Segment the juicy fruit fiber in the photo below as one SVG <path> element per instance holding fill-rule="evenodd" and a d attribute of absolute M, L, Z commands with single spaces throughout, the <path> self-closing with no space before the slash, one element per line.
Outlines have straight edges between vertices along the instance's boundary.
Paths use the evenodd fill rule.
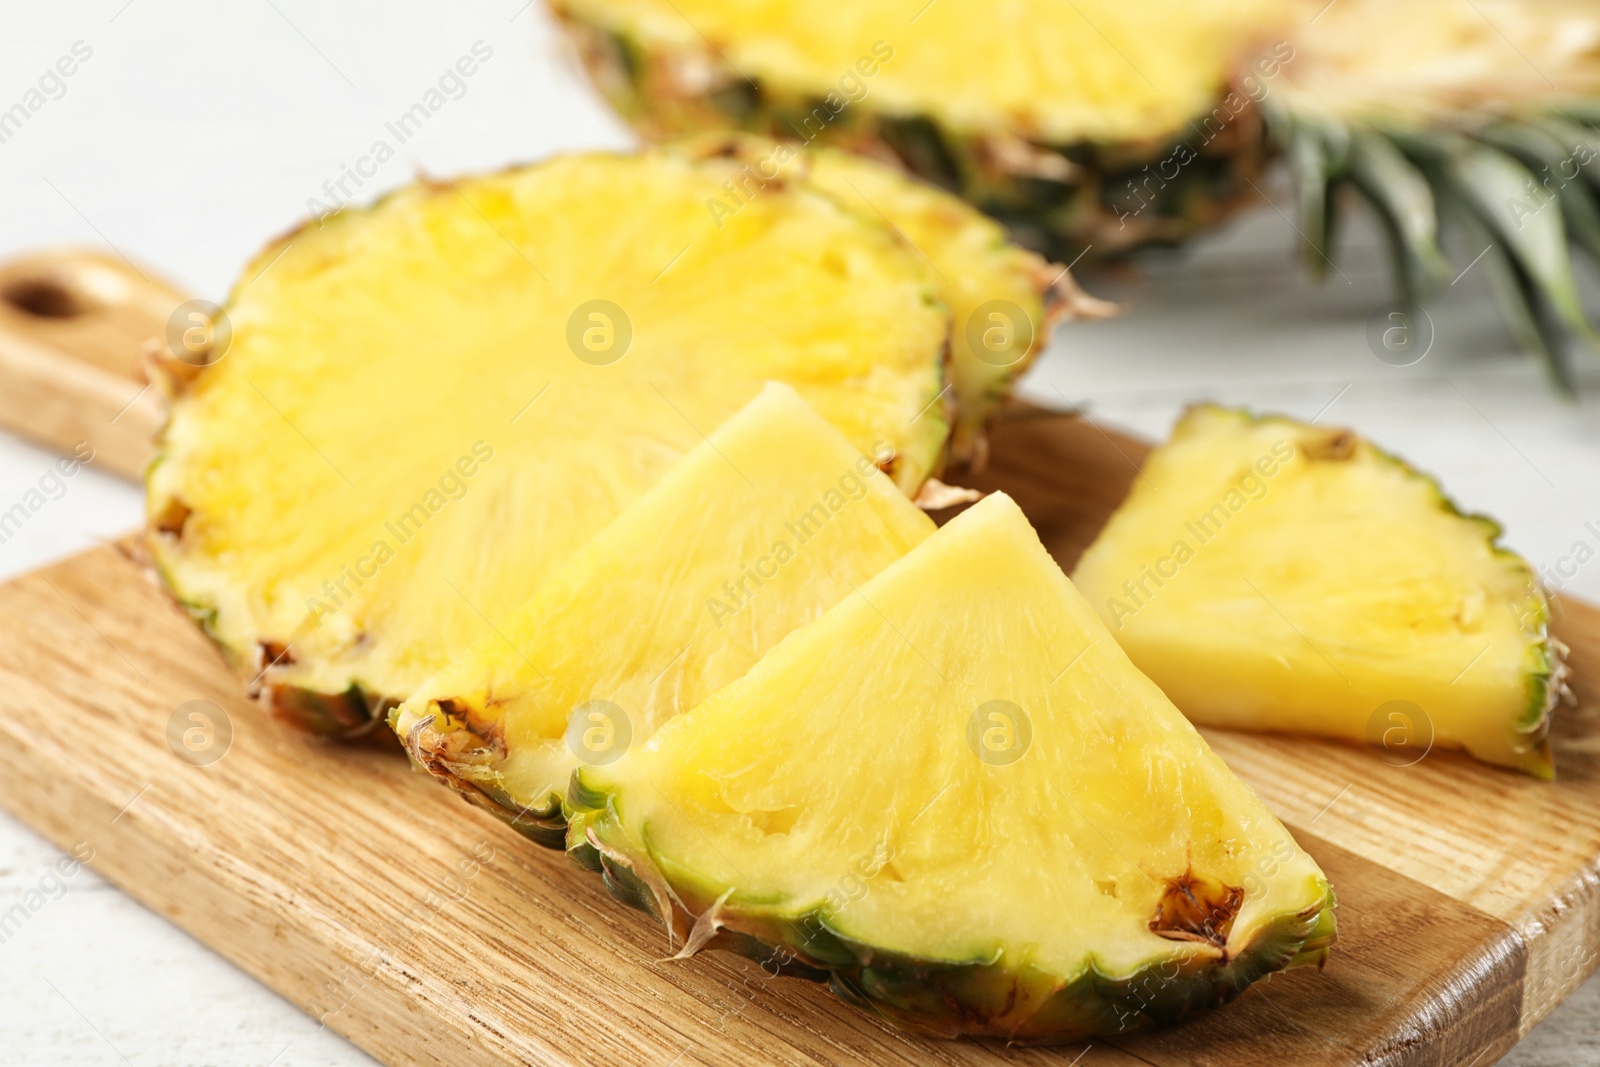
<path fill-rule="evenodd" d="M 575 767 L 612 762 L 649 739 L 666 720 L 745 672 L 782 637 L 815 617 L 934 532 L 933 522 L 788 386 L 773 383 L 723 425 L 549 578 L 527 605 L 471 652 L 428 681 L 393 714 L 392 724 L 417 763 L 537 841 L 560 848 L 566 839 L 560 802 Z"/>
<path fill-rule="evenodd" d="M 1008 225 L 1017 239 L 1064 262 L 1181 240 L 1246 206 L 1265 208 L 1260 172 L 1279 153 L 1293 164 L 1305 262 L 1317 276 L 1328 270 L 1346 191 L 1365 199 L 1388 231 L 1402 300 L 1415 301 L 1455 278 L 1466 258 L 1451 267 L 1437 245 L 1441 217 L 1460 230 L 1470 257 L 1486 247 L 1491 278 L 1520 344 L 1545 356 L 1559 384 L 1573 388 L 1566 339 L 1595 340 L 1574 286 L 1568 243 L 1600 256 L 1600 50 L 1600 14 L 1589 1 L 1340 0 L 1241 0 L 1196 6 L 1155 0 L 1086 3 L 870 0 L 825 15 L 797 0 L 552 0 L 603 93 L 649 137 L 733 127 L 890 158 L 955 191 Z"/>
<path fill-rule="evenodd" d="M 1082 558 L 1072 577 L 1132 659 L 1196 723 L 1236 728 L 1305 733 L 1386 745 L 1398 756 L 1421 758 L 1427 746 L 1464 749 L 1479 759 L 1548 777 L 1554 772 L 1546 736 L 1548 714 L 1561 688 L 1560 646 L 1548 634 L 1548 605 L 1527 562 L 1495 544 L 1501 529 L 1487 518 L 1460 514 L 1435 482 L 1348 431 L 1202 405 L 1188 411 L 1166 444 L 1151 454 L 1129 497 Z"/>
<path fill-rule="evenodd" d="M 981 467 L 987 457 L 984 428 L 993 411 L 1048 341 L 1050 326 L 1060 318 L 1091 319 L 1114 315 L 1116 307 L 1079 290 L 1067 270 L 1009 242 L 1001 226 L 939 189 L 866 159 L 837 150 L 812 149 L 808 180 L 850 206 L 882 215 L 924 255 L 941 282 L 941 295 L 952 312 L 950 384 L 957 404 L 950 445 L 951 458 L 957 465 Z"/>
<path fill-rule="evenodd" d="M 801 184 L 767 191 L 718 227 L 704 206 L 737 173 L 732 163 L 656 152 L 637 156 L 576 155 L 480 178 L 424 183 L 292 234 L 262 252 L 229 302 L 232 347 L 178 390 L 148 481 L 151 550 L 164 579 L 282 719 L 324 734 L 360 733 L 524 602 L 537 585 L 772 378 L 789 382 L 861 452 L 885 443 L 893 479 L 913 492 L 937 463 L 948 429 L 940 397 L 949 318 L 923 261 L 888 228 Z"/>
<path fill-rule="evenodd" d="M 752 197 L 775 182 L 804 181 L 865 216 L 882 220 L 914 248 L 932 270 L 952 319 L 949 389 L 955 409 L 948 458 L 957 468 L 981 468 L 987 456 L 984 428 L 991 414 L 1048 341 L 1051 329 L 1061 319 L 1094 319 L 1116 314 L 1117 307 L 1080 290 L 1066 269 L 1010 242 L 999 224 L 943 190 L 886 165 L 825 146 L 801 149 L 789 142 L 737 133 L 708 135 L 673 144 L 672 149 L 695 157 L 737 160 L 743 167 L 743 178 L 707 206 L 721 218 L 737 212 Z"/>
<path fill-rule="evenodd" d="M 687 949 L 719 944 L 830 982 L 838 994 L 913 1030 L 1047 1042 L 1117 1032 L 1229 1000 L 1253 980 L 1290 964 L 1320 962 L 1333 939 L 1332 894 L 1319 868 L 1127 657 L 1051 559 L 1013 501 L 999 493 L 975 505 L 764 657 L 754 668 L 611 765 L 582 768 L 573 778 L 570 846 L 579 860 L 602 867 L 615 894 L 689 930 Z"/>

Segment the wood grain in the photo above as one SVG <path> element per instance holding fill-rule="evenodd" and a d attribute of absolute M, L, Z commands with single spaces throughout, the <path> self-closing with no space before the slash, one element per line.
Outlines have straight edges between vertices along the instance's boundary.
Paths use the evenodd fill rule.
<path fill-rule="evenodd" d="M 754 964 L 718 953 L 670 963 L 663 931 L 611 902 L 590 876 L 531 844 L 410 771 L 394 753 L 325 746 L 276 731 L 245 701 L 213 650 L 126 553 L 104 547 L 0 588 L 0 802 L 65 849 L 89 841 L 98 871 L 387 1063 L 1026 1064 L 1087 1065 L 1490 1064 L 1593 969 L 1600 902 L 1600 777 L 1592 754 L 1600 695 L 1584 685 L 1555 733 L 1560 780 L 1547 784 L 1440 753 L 1402 770 L 1357 747 L 1211 731 L 1211 743 L 1281 816 L 1332 877 L 1340 898 L 1341 939 L 1325 970 L 1289 972 L 1248 990 L 1236 1004 L 1169 1030 L 1051 1051 L 909 1038 L 800 979 L 770 979 Z M 1013 492 L 1059 559 L 1069 565 L 1135 477 L 1143 446 L 1080 420 L 1013 411 L 999 425 L 985 486 Z M 167 723 L 188 701 L 209 701 L 232 729 L 231 745 L 216 763 L 191 767 L 168 746 Z M 1600 677 L 1600 611 L 1568 603 L 1559 621 L 1581 679 Z"/>
<path fill-rule="evenodd" d="M 144 342 L 165 332 L 169 316 L 185 299 L 177 290 L 122 259 L 91 251 L 42 252 L 0 265 L 0 427 L 63 452 L 69 452 L 83 440 L 94 448 L 96 465 L 135 479 L 151 453 L 151 441 L 163 415 L 154 389 L 147 388 L 139 363 Z"/>

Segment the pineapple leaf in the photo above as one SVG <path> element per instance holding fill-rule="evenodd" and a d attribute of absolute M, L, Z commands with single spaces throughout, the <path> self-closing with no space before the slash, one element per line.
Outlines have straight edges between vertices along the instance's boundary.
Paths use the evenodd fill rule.
<path fill-rule="evenodd" d="M 1582 176 L 1596 192 L 1600 194 L 1600 131 L 1591 123 L 1575 121 L 1559 115 L 1546 115 L 1530 121 L 1562 145 L 1565 160 L 1569 159 L 1578 164 Z"/>
<path fill-rule="evenodd" d="M 1557 111 L 1572 121 L 1594 129 L 1600 125 L 1600 100 L 1586 99 L 1565 102 Z"/>
<path fill-rule="evenodd" d="M 1482 262 L 1518 345 L 1522 350 L 1536 353 L 1546 364 L 1556 385 L 1568 396 L 1575 395 L 1575 381 L 1567 356 L 1564 336 L 1541 306 L 1540 294 L 1526 274 L 1468 202 L 1446 190 L 1441 190 L 1440 202 L 1453 224 L 1465 234 L 1470 244 L 1485 247 Z"/>
<path fill-rule="evenodd" d="M 1316 280 L 1323 280 L 1332 261 L 1335 227 L 1338 215 L 1334 207 L 1334 197 L 1348 157 L 1349 135 L 1342 127 L 1302 120 L 1293 123 L 1288 133 L 1287 148 L 1293 174 L 1306 268 Z"/>
<path fill-rule="evenodd" d="M 1396 258 L 1397 276 L 1405 302 L 1414 304 L 1426 290 L 1453 272 L 1438 245 L 1438 208 L 1428 180 L 1385 135 L 1370 131 L 1356 131 L 1351 138 L 1350 173 L 1352 182 L 1374 208 L 1389 231 Z"/>
<path fill-rule="evenodd" d="M 1497 123 L 1477 132 L 1478 138 L 1514 156 L 1533 171 L 1538 182 L 1532 194 L 1540 201 L 1559 200 L 1570 235 L 1593 256 L 1600 258 L 1600 208 L 1596 207 L 1594 195 L 1585 183 L 1576 158 L 1578 145 L 1569 138 L 1565 140 L 1538 126 L 1506 121 Z M 1566 173 L 1569 167 L 1574 171 L 1570 177 Z M 1573 148 L 1565 147 L 1569 143 L 1575 143 Z"/>
<path fill-rule="evenodd" d="M 1575 285 L 1566 237 L 1565 219 L 1558 199 L 1541 200 L 1534 193 L 1540 188 L 1527 168 L 1506 153 L 1483 144 L 1464 142 L 1444 160 L 1443 172 L 1449 182 L 1502 243 L 1509 247 L 1510 254 L 1565 325 L 1597 348 L 1600 343 L 1586 317 Z"/>

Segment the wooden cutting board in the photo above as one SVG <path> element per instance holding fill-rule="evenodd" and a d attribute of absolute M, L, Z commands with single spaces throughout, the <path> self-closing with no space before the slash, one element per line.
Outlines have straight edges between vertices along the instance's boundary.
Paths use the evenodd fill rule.
<path fill-rule="evenodd" d="M 1167 1030 L 1049 1050 L 910 1038 L 799 979 L 769 979 L 757 965 L 719 952 L 671 963 L 663 930 L 612 902 L 594 879 L 411 772 L 396 750 L 328 746 L 277 731 L 246 700 L 210 645 L 149 578 L 131 543 L 100 548 L 0 587 L 0 803 L 66 850 L 91 851 L 93 868 L 387 1064 L 1045 1064 L 1273 1067 L 1295 1064 L 1489 1065 L 1593 970 L 1600 953 L 1600 609 L 1568 600 L 1559 605 L 1558 632 L 1572 646 L 1578 705 L 1559 709 L 1553 732 L 1560 779 L 1548 784 L 1435 751 L 1411 767 L 1393 766 L 1378 752 L 1328 743 L 1208 731 L 1210 741 L 1321 863 L 1338 889 L 1340 940 L 1325 969 L 1284 973 L 1249 990 L 1232 1006 Z M 1134 479 L 1145 446 L 1081 419 L 1017 408 L 996 425 L 991 470 L 974 484 L 1012 493 L 1068 569 Z"/>

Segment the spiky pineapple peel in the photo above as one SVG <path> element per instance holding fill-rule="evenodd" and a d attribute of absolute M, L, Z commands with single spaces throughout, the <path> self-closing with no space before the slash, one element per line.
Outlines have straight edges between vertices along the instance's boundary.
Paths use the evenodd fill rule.
<path fill-rule="evenodd" d="M 704 207 L 738 172 L 731 162 L 650 152 L 642 156 L 576 155 L 480 178 L 424 183 L 292 234 L 260 254 L 229 302 L 233 344 L 215 363 L 172 377 L 173 409 L 147 477 L 151 551 L 161 575 L 281 718 L 326 734 L 358 733 L 524 601 L 534 586 L 771 378 L 787 379 L 862 451 L 884 446 L 895 479 L 912 491 L 936 465 L 947 431 L 943 372 L 950 322 L 926 263 L 889 228 L 800 182 L 769 190 L 718 227 Z M 490 547 L 516 542 L 514 555 Z"/>
<path fill-rule="evenodd" d="M 1432 749 L 1461 748 L 1479 759 L 1548 777 L 1553 774 L 1547 719 L 1563 688 L 1562 646 L 1548 632 L 1549 607 L 1530 564 L 1497 543 L 1501 527 L 1485 517 L 1463 514 L 1431 479 L 1350 431 L 1200 404 L 1182 416 L 1169 441 L 1152 452 L 1131 492 L 1074 570 L 1074 579 L 1131 657 L 1193 721 L 1208 725 L 1326 736 L 1383 747 L 1392 762 L 1415 762 Z"/>
<path fill-rule="evenodd" d="M 998 493 L 973 506 L 771 651 L 756 666 L 613 763 L 581 767 L 572 780 L 569 845 L 578 861 L 602 869 L 615 895 L 666 920 L 692 951 L 716 944 L 830 983 L 837 994 L 908 1028 L 946 1036 L 985 1035 L 1032 1043 L 1071 1040 L 1175 1019 L 1231 998 L 1256 979 L 1285 966 L 1322 961 L 1334 937 L 1332 892 L 1317 866 L 1125 655 L 1048 555 L 1013 501 Z"/>

